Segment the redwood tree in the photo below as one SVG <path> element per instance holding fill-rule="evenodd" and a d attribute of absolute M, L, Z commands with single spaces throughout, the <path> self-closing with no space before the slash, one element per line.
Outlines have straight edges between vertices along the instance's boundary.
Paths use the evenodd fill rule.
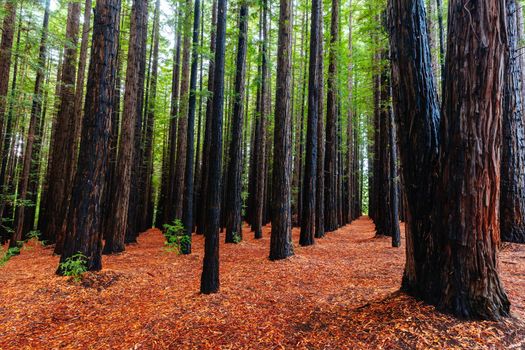
<path fill-rule="evenodd" d="M 313 244 L 315 234 L 316 222 L 317 162 L 319 103 L 319 84 L 318 73 L 319 65 L 318 61 L 319 43 L 321 40 L 319 29 L 321 25 L 320 0 L 313 0 L 311 8 L 310 54 L 309 63 L 308 102 L 308 116 L 306 142 L 306 153 L 302 195 L 302 206 L 300 244 L 304 246 Z"/>
<path fill-rule="evenodd" d="M 224 98 L 224 75 L 225 53 L 226 29 L 226 18 L 227 0 L 218 0 L 217 7 L 217 23 L 215 60 L 213 108 L 211 122 L 211 136 L 209 160 L 209 172 L 207 178 L 207 194 L 204 255 L 200 289 L 202 294 L 208 294 L 218 292 L 219 288 L 219 239 L 221 191 L 220 186 L 221 182 L 222 154 L 222 130 Z"/>
<path fill-rule="evenodd" d="M 499 191 L 501 132 L 505 48 L 504 1 L 482 2 L 473 3 L 465 0 L 453 0 L 449 2 L 449 25 L 443 105 L 440 133 L 438 137 L 439 112 L 429 50 L 423 0 L 408 1 L 390 0 L 392 67 L 394 105 L 400 139 L 400 147 L 408 209 L 407 236 L 407 259 L 403 281 L 404 290 L 461 317 L 495 319 L 509 315 L 509 303 L 498 276 L 497 261 L 497 246 L 499 242 Z"/>
<path fill-rule="evenodd" d="M 241 180 L 242 170 L 242 139 L 244 108 L 243 107 L 245 92 L 245 84 L 246 58 L 248 27 L 248 1 L 242 0 L 239 11 L 239 30 L 237 51 L 235 85 L 233 108 L 231 137 L 229 149 L 229 158 L 227 186 L 226 210 L 226 243 L 234 243 L 238 237 L 242 238 L 242 225 L 241 218 L 242 200 L 241 196 L 242 188 Z"/>
<path fill-rule="evenodd" d="M 292 41 L 292 0 L 280 0 L 280 8 L 278 38 L 277 67 L 275 113 L 274 142 L 274 150 L 273 155 L 274 165 L 272 171 L 272 191 L 271 210 L 272 226 L 270 248 L 270 260 L 277 260 L 286 258 L 294 254 L 291 238 L 291 167 L 292 163 L 291 150 L 291 107 L 290 103 L 291 89 L 291 63 Z"/>
<path fill-rule="evenodd" d="M 523 110 L 522 81 L 521 82 L 522 68 L 518 49 L 517 12 L 522 10 L 517 8 L 515 0 L 506 0 L 507 33 L 507 48 L 508 52 L 506 63 L 502 130 L 501 177 L 501 196 L 500 205 L 501 236 L 502 240 L 519 243 L 525 243 L 525 130 Z"/>
<path fill-rule="evenodd" d="M 85 256 L 85 262 L 87 270 L 100 270 L 102 266 L 101 251 L 102 251 L 101 220 L 100 207 L 105 178 L 105 171 L 108 158 L 109 135 L 113 102 L 114 84 L 116 75 L 117 37 L 117 30 L 119 23 L 120 0 L 97 0 L 94 18 L 92 45 L 92 53 L 90 61 L 86 96 L 78 165 L 76 172 L 68 217 L 64 248 L 60 259 L 61 263 L 79 252 Z M 64 273 L 59 266 L 57 273 Z"/>
<path fill-rule="evenodd" d="M 107 231 L 108 235 L 104 249 L 105 253 L 121 252 L 125 249 L 124 244 L 128 218 L 129 201 L 131 186 L 131 170 L 134 154 L 135 131 L 137 116 L 139 112 L 137 106 L 139 99 L 139 76 L 143 59 L 141 55 L 146 44 L 144 32 L 147 31 L 147 0 L 134 0 L 132 7 L 130 29 L 130 36 L 128 50 L 123 112 L 119 148 L 116 167 L 116 179 L 109 210 L 114 219 L 108 221 Z"/>

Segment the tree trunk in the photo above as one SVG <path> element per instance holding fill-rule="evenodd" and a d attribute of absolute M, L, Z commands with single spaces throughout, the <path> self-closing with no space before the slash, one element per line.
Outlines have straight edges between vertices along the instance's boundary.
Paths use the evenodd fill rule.
<path fill-rule="evenodd" d="M 198 61 L 199 26 L 200 18 L 200 0 L 195 0 L 193 36 L 192 41 L 192 49 L 190 87 L 189 107 L 188 116 L 187 143 L 187 147 L 184 184 L 183 220 L 185 235 L 189 238 L 190 242 L 183 245 L 182 253 L 186 254 L 191 253 L 191 237 L 194 226 L 194 206 L 193 202 L 194 196 L 194 159 L 195 149 L 194 140 L 196 97 Z"/>
<path fill-rule="evenodd" d="M 286 258 L 294 254 L 291 238 L 291 210 L 290 206 L 291 198 L 291 113 L 290 99 L 291 91 L 290 87 L 291 77 L 292 1 L 288 0 L 280 0 L 279 34 L 278 39 L 277 68 L 275 114 L 273 166 L 272 173 L 273 178 L 272 185 L 272 199 L 271 203 L 272 227 L 270 247 L 270 260 L 277 260 Z"/>
<path fill-rule="evenodd" d="M 502 108 L 506 50 L 505 1 L 479 2 L 474 3 L 461 0 L 451 0 L 449 4 L 449 24 L 446 69 L 446 76 L 455 78 L 445 80 L 441 129 L 440 176 L 436 193 L 437 197 L 434 234 L 439 237 L 442 245 L 440 252 L 441 284 L 439 307 L 461 317 L 472 318 L 495 319 L 509 315 L 510 304 L 499 279 L 497 263 L 497 251 L 500 239 L 499 221 L 500 163 Z"/>
<path fill-rule="evenodd" d="M 525 243 L 525 130 L 522 97 L 521 93 L 522 89 L 522 68 L 518 52 L 517 11 L 518 11 L 515 0 L 507 0 L 506 5 L 507 31 L 507 48 L 508 52 L 506 64 L 503 109 L 502 132 L 501 175 L 500 223 L 501 237 L 503 241 Z"/>
<path fill-rule="evenodd" d="M 16 15 L 16 2 L 12 0 L 7 0 L 4 5 L 5 16 L 2 25 L 2 34 L 0 46 L 0 75 L 2 78 L 0 81 L 0 148 L 4 143 L 3 141 L 4 137 L 4 124 L 8 97 L 9 79 L 11 63 L 11 58 L 15 27 Z"/>
<path fill-rule="evenodd" d="M 248 33 L 248 5 L 247 1 L 243 1 L 240 6 L 239 17 L 239 32 L 236 63 L 236 71 L 233 112 L 232 129 L 229 151 L 230 157 L 228 172 L 228 177 L 226 205 L 225 209 L 226 213 L 226 243 L 236 243 L 240 237 L 242 240 L 242 225 L 241 218 L 242 200 L 241 196 L 242 188 L 241 178 L 242 174 L 242 141 L 243 121 L 244 111 L 243 107 L 245 92 L 246 56 Z"/>
<path fill-rule="evenodd" d="M 147 30 L 147 0 L 134 0 L 131 12 L 130 35 L 128 50 L 124 99 L 120 140 L 116 168 L 115 186 L 110 203 L 109 211 L 114 219 L 108 221 L 107 231 L 108 235 L 104 249 L 104 253 L 114 253 L 124 251 L 125 236 L 128 219 L 128 214 L 131 185 L 131 171 L 134 155 L 135 130 L 138 111 L 137 105 L 140 98 L 138 94 L 139 90 L 140 73 L 143 48 L 146 44 L 144 34 Z"/>
<path fill-rule="evenodd" d="M 301 229 L 300 236 L 300 245 L 305 246 L 314 244 L 316 222 L 317 162 L 318 141 L 319 95 L 319 82 L 318 77 L 319 61 L 319 44 L 321 40 L 319 30 L 321 23 L 320 0 L 313 0 L 311 8 L 310 54 L 309 63 L 308 104 L 308 117 L 306 143 L 305 169 L 303 182 L 302 199 Z"/>
<path fill-rule="evenodd" d="M 339 0 L 332 0 L 329 58 L 327 89 L 326 139 L 325 170 L 325 229 L 330 232 L 336 230 L 338 226 L 337 219 L 337 150 L 338 98 L 337 75 L 337 49 L 339 30 Z"/>
<path fill-rule="evenodd" d="M 208 72 L 208 92 L 207 99 L 205 131 L 203 146 L 203 152 L 201 186 L 201 194 L 199 200 L 200 203 L 197 215 L 197 233 L 202 235 L 205 231 L 206 219 L 207 208 L 206 210 L 208 192 L 207 190 L 209 167 L 209 156 L 211 149 L 212 118 L 213 106 L 213 94 L 215 71 L 215 66 L 214 57 L 216 45 L 216 31 L 217 9 L 217 0 L 213 0 L 212 7 L 212 18 L 210 38 L 210 56 Z"/>
<path fill-rule="evenodd" d="M 208 177 L 205 234 L 205 243 L 203 267 L 200 290 L 204 294 L 216 293 L 219 289 L 219 242 L 221 179 L 222 145 L 222 129 L 224 98 L 224 77 L 227 5 L 227 0 L 218 0 L 217 13 L 217 30 L 215 59 L 213 108 L 211 122 L 211 136 L 209 160 L 209 170 Z"/>
<path fill-rule="evenodd" d="M 190 67 L 191 41 L 191 28 L 192 0 L 187 0 L 183 12 L 183 43 L 182 66 L 182 70 L 179 105 L 178 122 L 177 149 L 177 155 L 175 171 L 174 196 L 174 219 L 182 219 L 183 203 L 185 176 L 186 155 L 188 148 L 188 142 L 187 138 L 188 132 L 188 114 Z"/>
<path fill-rule="evenodd" d="M 117 40 L 119 20 L 120 0 L 97 0 L 94 19 L 92 46 L 92 53 L 89 68 L 87 90 L 78 165 L 73 187 L 67 226 L 66 236 L 60 262 L 64 262 L 75 254 L 80 253 L 85 256 L 85 265 L 88 270 L 100 270 L 102 266 L 101 252 L 102 247 L 100 207 L 105 178 L 105 171 L 108 160 L 109 135 L 113 102 L 114 84 L 116 73 Z M 57 273 L 61 274 L 64 272 L 59 265 Z"/>
<path fill-rule="evenodd" d="M 10 242 L 10 247 L 15 247 L 22 238 L 25 220 L 26 198 L 28 194 L 28 190 L 31 166 L 33 154 L 33 146 L 38 135 L 40 123 L 42 106 L 42 84 L 45 77 L 44 72 L 46 61 L 46 49 L 48 32 L 49 16 L 49 5 L 50 1 L 46 0 L 40 45 L 39 50 L 38 65 L 34 89 L 34 96 L 31 111 L 30 122 L 27 135 L 22 170 L 19 180 L 17 204 L 15 212 L 15 218 L 13 235 Z"/>
<path fill-rule="evenodd" d="M 323 25 L 324 21 L 323 16 L 323 3 L 322 0 L 319 4 L 320 19 L 319 34 L 320 41 L 319 42 L 317 56 L 318 54 L 318 64 L 317 79 L 319 83 L 318 106 L 318 134 L 317 169 L 316 208 L 316 221 L 315 238 L 322 238 L 325 234 L 325 213 L 324 209 L 325 205 L 325 143 L 326 141 L 324 117 L 324 72 L 323 49 L 324 34 L 323 33 Z"/>

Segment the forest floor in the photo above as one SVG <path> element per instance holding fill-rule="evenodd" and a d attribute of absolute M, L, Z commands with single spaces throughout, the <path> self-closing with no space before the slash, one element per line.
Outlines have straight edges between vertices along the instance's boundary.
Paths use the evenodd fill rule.
<path fill-rule="evenodd" d="M 375 237 L 374 227 L 370 220 L 364 217 L 305 248 L 295 245 L 295 256 L 284 261 L 272 262 L 267 259 L 270 227 L 265 227 L 263 240 L 253 240 L 253 234 L 246 229 L 243 242 L 236 245 L 221 244 L 221 289 L 219 294 L 203 295 L 198 294 L 203 253 L 203 236 L 194 236 L 193 254 L 185 256 L 163 251 L 163 235 L 155 228 L 140 236 L 138 245 L 132 245 L 122 254 L 104 257 L 102 272 L 86 274 L 81 282 L 54 275 L 59 260 L 50 249 L 34 243 L 0 269 L 0 349 L 239 349 L 430 349 L 525 348 L 525 245 L 505 244 L 500 255 L 501 275 L 512 304 L 513 317 L 500 322 L 478 322 L 457 320 L 398 291 L 404 264 L 405 248 L 392 248 L 388 237 Z M 298 229 L 293 229 L 294 242 L 298 241 Z"/>

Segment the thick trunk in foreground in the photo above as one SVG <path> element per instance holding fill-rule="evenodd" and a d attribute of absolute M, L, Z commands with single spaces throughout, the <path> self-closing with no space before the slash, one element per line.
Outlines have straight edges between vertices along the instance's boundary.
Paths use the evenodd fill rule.
<path fill-rule="evenodd" d="M 473 318 L 496 319 L 509 314 L 509 303 L 499 279 L 497 269 L 497 246 L 499 242 L 499 186 L 503 80 L 505 52 L 504 2 L 500 0 L 488 3 L 454 0 L 450 2 L 448 52 L 446 77 L 455 77 L 445 80 L 440 140 L 440 150 L 437 135 L 438 112 L 426 32 L 424 8 L 422 0 L 410 1 L 390 0 L 393 90 L 407 203 L 407 259 L 402 287 L 410 293 L 460 317 Z"/>
<path fill-rule="evenodd" d="M 290 103 L 291 87 L 292 19 L 292 0 L 280 0 L 279 34 L 278 39 L 277 68 L 275 114 L 273 168 L 272 194 L 271 207 L 272 226 L 270 248 L 270 260 L 277 260 L 286 258 L 294 254 L 291 239 L 291 167 L 292 163 L 291 150 L 291 107 Z"/>
<path fill-rule="evenodd" d="M 88 270 L 100 270 L 102 266 L 101 251 L 102 253 L 101 218 L 100 208 L 105 178 L 105 171 L 108 159 L 109 135 L 113 102 L 114 84 L 116 73 L 117 41 L 119 20 L 120 0 L 98 0 L 95 11 L 92 44 L 92 52 L 89 69 L 87 90 L 78 165 L 75 177 L 68 218 L 66 236 L 64 247 L 60 262 L 64 262 L 69 258 L 78 253 L 82 253 L 86 258 L 85 263 Z M 56 273 L 63 273 L 59 267 Z"/>
<path fill-rule="evenodd" d="M 412 294 L 430 301 L 436 299 L 436 279 L 438 266 L 435 261 L 435 249 L 437 243 L 431 232 L 430 218 L 434 207 L 434 186 L 436 179 L 433 170 L 437 160 L 439 144 L 438 139 L 439 110 L 436 89 L 432 72 L 432 66 L 428 41 L 423 0 L 389 0 L 390 44 L 392 64 L 392 86 L 394 113 L 396 120 L 400 149 L 400 158 L 403 171 L 402 175 L 407 203 L 406 246 L 407 256 L 403 280 L 403 288 Z"/>
<path fill-rule="evenodd" d="M 500 221 L 501 239 L 505 241 L 520 243 L 525 243 L 525 128 L 523 116 L 522 85 L 522 69 L 518 50 L 517 13 L 518 9 L 514 0 L 507 0 L 506 4 L 507 30 L 507 48 L 509 52 L 506 63 L 502 130 L 501 179 Z"/>
<path fill-rule="evenodd" d="M 501 128 L 504 78 L 504 59 L 506 55 L 505 1 L 473 2 L 462 0 L 450 0 L 448 40 L 446 67 L 446 78 L 443 99 L 440 158 L 441 172 L 437 192 L 435 234 L 439 236 L 442 246 L 440 258 L 441 273 L 440 308 L 466 318 L 498 319 L 509 314 L 510 305 L 498 275 L 497 252 L 500 239 L 499 216 Z"/>

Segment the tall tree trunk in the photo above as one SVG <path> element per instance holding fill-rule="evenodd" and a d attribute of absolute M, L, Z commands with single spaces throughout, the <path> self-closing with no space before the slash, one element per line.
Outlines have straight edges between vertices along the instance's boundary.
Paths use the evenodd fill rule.
<path fill-rule="evenodd" d="M 142 169 L 141 206 L 144 210 L 141 214 L 141 222 L 139 228 L 142 230 L 146 230 L 151 227 L 153 214 L 152 196 L 153 194 L 152 186 L 153 168 L 153 145 L 155 118 L 155 109 L 157 93 L 158 70 L 159 52 L 160 2 L 157 0 L 154 11 L 152 61 L 150 76 L 150 82 L 148 94 L 148 101 L 146 105 L 146 118 L 144 122 L 143 141 L 144 150 L 142 162 Z"/>
<path fill-rule="evenodd" d="M 105 179 L 105 171 L 108 160 L 109 135 L 113 102 L 114 84 L 116 73 L 117 42 L 120 6 L 120 0 L 97 0 L 94 18 L 92 45 L 92 53 L 90 61 L 85 108 L 85 116 L 83 120 L 78 167 L 76 172 L 68 217 L 66 236 L 60 262 L 64 262 L 75 254 L 80 253 L 85 256 L 85 265 L 88 270 L 100 270 L 102 267 L 101 250 L 102 252 L 101 219 L 100 207 Z M 61 274 L 64 272 L 59 265 L 57 273 Z"/>
<path fill-rule="evenodd" d="M 308 117 L 306 143 L 305 169 L 303 182 L 302 199 L 302 211 L 301 220 L 300 245 L 305 246 L 314 244 L 316 212 L 317 158 L 318 139 L 319 97 L 319 86 L 318 73 L 319 65 L 318 60 L 319 44 L 321 40 L 319 30 L 321 23 L 320 0 L 313 0 L 311 8 L 310 52 L 309 65 L 308 104 Z"/>
<path fill-rule="evenodd" d="M 226 30 L 227 0 L 218 0 L 217 13 L 217 30 L 215 60 L 213 110 L 211 121 L 211 137 L 209 161 L 209 168 L 207 192 L 205 244 L 203 267 L 200 290 L 204 294 L 208 294 L 218 292 L 219 288 L 219 237 L 220 215 L 220 195 L 222 151 L 222 129 L 224 98 L 224 75 Z"/>
<path fill-rule="evenodd" d="M 3 141 L 4 137 L 4 126 L 7 102 L 8 98 L 9 80 L 12 50 L 15 29 L 16 13 L 16 2 L 12 0 L 7 0 L 4 5 L 5 16 L 2 25 L 2 34 L 0 46 L 0 75 L 2 78 L 0 81 L 0 148 L 4 143 Z"/>
<path fill-rule="evenodd" d="M 191 237 L 194 226 L 194 206 L 193 202 L 194 198 L 194 162 L 195 146 L 194 142 L 195 128 L 195 114 L 196 104 L 198 60 L 199 56 L 198 52 L 199 36 L 200 14 L 200 0 L 195 0 L 193 30 L 191 68 L 189 105 L 188 112 L 187 149 L 184 182 L 183 221 L 185 234 L 189 239 L 189 243 L 184 244 L 182 251 L 185 255 L 191 253 Z"/>
<path fill-rule="evenodd" d="M 177 149 L 177 157 L 175 170 L 174 197 L 174 218 L 178 219 L 182 219 L 183 203 L 185 176 L 185 172 L 186 156 L 188 148 L 188 141 L 187 137 L 188 133 L 189 90 L 190 70 L 191 38 L 191 28 L 192 0 L 187 0 L 183 12 L 183 43 L 182 66 L 178 122 Z"/>
<path fill-rule="evenodd" d="M 226 243 L 235 243 L 238 238 L 242 238 L 242 222 L 241 218 L 242 200 L 241 196 L 242 188 L 241 180 L 242 172 L 242 140 L 244 109 L 243 106 L 245 94 L 246 56 L 248 36 L 248 2 L 244 0 L 240 5 L 239 16 L 239 31 L 236 64 L 236 70 L 232 127 L 231 137 L 229 151 L 230 163 L 229 161 L 226 205 L 225 209 L 226 215 Z"/>
<path fill-rule="evenodd" d="M 272 195 L 271 208 L 272 226 L 270 248 L 270 260 L 277 260 L 286 258 L 294 254 L 291 238 L 291 162 L 291 113 L 290 99 L 291 91 L 290 87 L 291 77 L 292 9 L 292 0 L 280 0 L 279 32 L 278 41 L 276 93 L 275 113 L 273 166 L 272 173 L 273 178 L 272 185 Z"/>
<path fill-rule="evenodd" d="M 255 135 L 255 144 L 254 149 L 256 150 L 254 167 L 255 179 L 254 187 L 255 191 L 254 202 L 254 219 L 252 225 L 252 229 L 254 232 L 254 237 L 258 239 L 262 238 L 262 229 L 264 218 L 264 211 L 265 197 L 267 193 L 265 189 L 265 181 L 268 164 L 266 157 L 267 150 L 266 143 L 266 127 L 268 110 L 269 88 L 268 79 L 269 81 L 268 62 L 268 0 L 263 0 L 261 4 L 262 8 L 262 33 L 261 56 L 261 81 L 259 89 L 260 93 L 256 115 L 257 121 Z"/>
<path fill-rule="evenodd" d="M 422 1 L 409 2 L 390 0 L 391 40 L 394 101 L 400 139 L 401 156 L 408 208 L 407 237 L 407 260 L 403 282 L 404 290 L 459 316 L 471 318 L 496 319 L 509 314 L 509 302 L 499 280 L 497 266 L 497 246 L 499 242 L 499 191 L 501 131 L 505 49 L 504 1 L 470 3 L 463 0 L 454 0 L 449 3 L 449 20 L 447 68 L 445 82 L 439 147 L 437 133 L 438 113 L 425 25 L 425 15 Z"/>
<path fill-rule="evenodd" d="M 508 52 L 506 64 L 502 132 L 501 174 L 500 227 L 502 240 L 519 243 L 525 243 L 525 130 L 523 110 L 522 91 L 522 68 L 518 50 L 517 13 L 518 9 L 515 0 L 506 0 L 507 48 Z"/>
<path fill-rule="evenodd" d="M 83 113 L 82 112 L 82 107 L 84 95 L 84 88 L 85 72 L 89 42 L 89 36 L 91 25 L 92 0 L 86 0 L 83 14 L 82 37 L 81 41 L 78 66 L 76 82 L 76 87 L 74 101 L 74 119 L 75 117 L 73 133 L 75 142 L 74 145 L 75 152 L 73 156 L 73 168 L 71 168 L 69 176 L 72 182 L 74 177 L 76 169 L 76 161 L 80 139 L 81 130 Z"/>
<path fill-rule="evenodd" d="M 213 94 L 215 71 L 215 63 L 214 58 L 216 46 L 216 32 L 217 10 L 217 0 L 213 0 L 212 7 L 212 18 L 210 38 L 210 56 L 208 72 L 208 89 L 206 113 L 205 133 L 203 145 L 203 165 L 201 181 L 201 195 L 199 199 L 200 203 L 197 215 L 197 233 L 202 234 L 205 232 L 207 208 L 206 210 L 208 193 L 207 189 L 209 168 L 209 156 L 211 149 L 212 120 L 213 104 Z"/>
<path fill-rule="evenodd" d="M 25 218 L 25 211 L 27 203 L 25 203 L 28 193 L 28 189 L 33 152 L 33 146 L 39 131 L 42 107 L 42 84 L 45 77 L 44 72 L 46 61 L 47 42 L 49 19 L 49 5 L 50 1 L 46 0 L 40 45 L 39 50 L 38 65 L 34 89 L 34 96 L 31 111 L 30 122 L 27 134 L 23 163 L 22 172 L 19 179 L 17 205 L 15 212 L 15 218 L 13 235 L 10 242 L 10 247 L 15 247 L 18 241 L 22 240 Z"/>
<path fill-rule="evenodd" d="M 134 147 L 136 122 L 139 112 L 137 105 L 140 98 L 139 93 L 139 77 L 143 59 L 142 55 L 143 49 L 146 44 L 144 32 L 147 32 L 147 18 L 148 0 L 134 0 L 131 12 L 130 35 L 128 50 L 124 99 L 120 140 L 116 168 L 115 186 L 110 203 L 109 211 L 114 218 L 108 221 L 108 226 L 106 230 L 108 234 L 104 249 L 104 253 L 114 253 L 124 251 L 125 236 L 128 219 L 129 202 L 131 187 L 131 169 L 135 151 Z"/>
<path fill-rule="evenodd" d="M 434 169 L 437 160 L 439 145 L 438 135 L 439 113 L 437 94 L 431 67 L 431 60 L 426 27 L 424 5 L 423 0 L 389 0 L 390 38 L 393 102 L 399 140 L 403 180 L 407 203 L 406 242 L 406 261 L 403 282 L 403 289 L 426 300 L 436 299 L 433 295 L 437 289 L 436 280 L 438 269 L 434 257 L 437 243 L 431 232 L 430 218 L 434 207 L 434 188 L 436 180 Z"/>
<path fill-rule="evenodd" d="M 144 27 L 137 35 L 140 42 L 141 51 L 139 55 L 138 72 L 138 85 L 137 97 L 135 127 L 133 150 L 133 156 L 131 172 L 131 177 L 129 202 L 126 231 L 125 243 L 136 243 L 140 229 L 138 225 L 138 218 L 141 211 L 141 192 L 142 156 L 142 140 L 143 126 L 144 86 L 146 71 L 147 35 L 148 37 L 148 20 L 147 5 L 143 15 Z"/>
<path fill-rule="evenodd" d="M 318 47 L 318 64 L 317 79 L 319 83 L 318 112 L 318 138 L 317 165 L 316 208 L 316 221 L 315 238 L 322 238 L 325 234 L 325 169 L 325 141 L 326 141 L 324 117 L 324 74 L 323 43 L 324 39 L 323 28 L 324 21 L 323 14 L 323 4 L 322 0 L 319 4 L 320 19 L 319 36 L 320 39 Z"/>
<path fill-rule="evenodd" d="M 472 318 L 495 319 L 509 315 L 510 304 L 499 279 L 497 264 L 497 251 L 500 238 L 499 222 L 500 166 L 502 107 L 506 50 L 505 1 L 480 2 L 474 3 L 461 0 L 451 0 L 449 4 L 449 24 L 446 69 L 446 77 L 455 77 L 445 81 L 440 139 L 441 139 L 440 159 L 441 171 L 436 193 L 437 199 L 434 234 L 439 236 L 442 246 L 440 257 L 441 275 L 440 308 L 462 317 Z"/>

